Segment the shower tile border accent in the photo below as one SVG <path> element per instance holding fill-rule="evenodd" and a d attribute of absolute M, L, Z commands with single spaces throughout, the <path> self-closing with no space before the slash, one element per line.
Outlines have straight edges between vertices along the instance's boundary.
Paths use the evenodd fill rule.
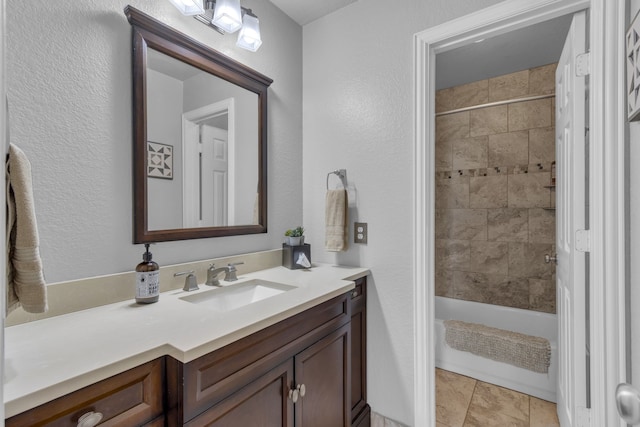
<path fill-rule="evenodd" d="M 551 162 L 542 162 L 540 163 L 499 166 L 488 168 L 466 169 L 449 169 L 441 170 L 436 172 L 436 179 L 450 179 L 456 177 L 475 177 L 499 175 L 507 175 L 530 174 L 549 172 L 551 171 Z"/>

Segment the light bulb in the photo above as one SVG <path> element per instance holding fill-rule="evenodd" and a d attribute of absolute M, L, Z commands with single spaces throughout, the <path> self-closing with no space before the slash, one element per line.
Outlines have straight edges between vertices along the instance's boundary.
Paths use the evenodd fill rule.
<path fill-rule="evenodd" d="M 212 21 L 213 24 L 228 33 L 233 33 L 242 27 L 242 20 L 240 4 L 239 0 L 217 0 Z"/>
<path fill-rule="evenodd" d="M 187 15 L 196 15 L 204 13 L 204 9 L 202 3 L 202 1 L 198 0 L 169 0 L 182 14 Z"/>
<path fill-rule="evenodd" d="M 262 44 L 259 26 L 259 21 L 257 17 L 245 13 L 243 20 L 243 26 L 238 36 L 237 46 L 253 52 L 257 51 Z"/>

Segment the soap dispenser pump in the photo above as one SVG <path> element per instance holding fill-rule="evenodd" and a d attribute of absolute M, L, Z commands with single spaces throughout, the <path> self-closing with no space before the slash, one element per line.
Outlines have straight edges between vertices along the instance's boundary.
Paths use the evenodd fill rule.
<path fill-rule="evenodd" d="M 159 298 L 159 267 L 157 263 L 152 260 L 152 255 L 149 251 L 149 244 L 145 244 L 146 251 L 143 255 L 143 262 L 137 265 L 136 270 L 136 289 L 135 298 L 137 303 L 145 303 L 145 304 L 157 302 Z"/>

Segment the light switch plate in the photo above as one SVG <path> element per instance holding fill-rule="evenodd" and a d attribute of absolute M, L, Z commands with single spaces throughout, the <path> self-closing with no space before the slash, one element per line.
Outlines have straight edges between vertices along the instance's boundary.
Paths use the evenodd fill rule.
<path fill-rule="evenodd" d="M 356 243 L 367 244 L 368 236 L 368 230 L 367 223 L 359 222 L 355 222 L 354 225 L 354 243 Z"/>

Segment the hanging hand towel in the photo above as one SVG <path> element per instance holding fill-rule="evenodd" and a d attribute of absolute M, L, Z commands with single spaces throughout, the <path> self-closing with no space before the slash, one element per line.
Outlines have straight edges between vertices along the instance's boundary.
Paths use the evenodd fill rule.
<path fill-rule="evenodd" d="M 7 207 L 7 314 L 21 305 L 25 311 L 32 313 L 42 313 L 48 310 L 46 287 L 43 274 L 42 264 L 39 253 L 39 242 L 32 189 L 31 166 L 25 154 L 16 145 L 10 144 L 8 160 L 6 165 Z"/>
<path fill-rule="evenodd" d="M 326 235 L 325 236 L 325 250 L 333 252 L 345 251 L 347 249 L 348 233 L 348 224 L 347 211 L 348 207 L 347 196 L 347 191 L 344 189 L 328 190 L 326 195 L 325 218 Z"/>

